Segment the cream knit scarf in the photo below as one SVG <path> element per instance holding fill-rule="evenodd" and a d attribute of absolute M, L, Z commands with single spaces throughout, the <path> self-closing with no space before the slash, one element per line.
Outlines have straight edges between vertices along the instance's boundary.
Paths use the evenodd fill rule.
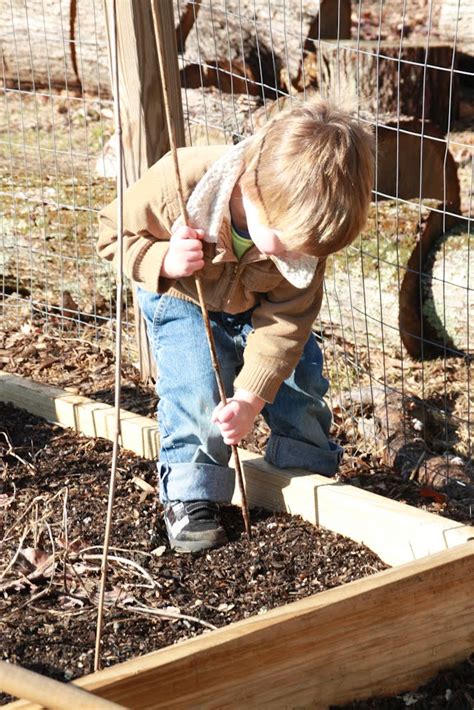
<path fill-rule="evenodd" d="M 212 243 L 217 243 L 221 225 L 226 216 L 230 221 L 229 201 L 236 182 L 244 170 L 244 150 L 251 138 L 246 139 L 235 145 L 216 161 L 200 180 L 193 191 L 187 203 L 187 208 L 191 224 L 204 230 L 206 235 L 205 240 Z M 283 258 L 275 256 L 270 257 L 281 273 L 291 284 L 300 289 L 307 287 L 311 282 L 315 272 L 318 261 L 316 257 L 304 255 L 294 258 Z M 173 226 L 173 230 L 183 222 L 180 216 Z"/>

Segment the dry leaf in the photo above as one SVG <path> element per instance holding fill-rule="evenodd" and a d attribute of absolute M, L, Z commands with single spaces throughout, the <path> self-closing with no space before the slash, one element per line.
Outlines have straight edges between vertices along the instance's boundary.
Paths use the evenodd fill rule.
<path fill-rule="evenodd" d="M 84 602 L 80 599 L 67 596 L 60 596 L 58 599 L 59 606 L 64 609 L 69 609 L 84 608 Z"/>
<path fill-rule="evenodd" d="M 37 568 L 44 564 L 49 558 L 49 555 L 43 550 L 39 548 L 35 548 L 27 547 L 20 550 L 21 555 L 34 567 Z"/>

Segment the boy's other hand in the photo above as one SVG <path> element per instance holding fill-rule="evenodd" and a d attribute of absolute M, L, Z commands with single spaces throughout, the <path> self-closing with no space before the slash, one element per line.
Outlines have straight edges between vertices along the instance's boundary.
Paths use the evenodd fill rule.
<path fill-rule="evenodd" d="M 215 408 L 211 418 L 212 422 L 217 424 L 223 437 L 224 443 L 231 445 L 236 445 L 246 436 L 251 432 L 255 418 L 264 406 L 266 401 L 253 394 L 244 390 L 237 390 L 233 398 L 227 400 L 226 406 L 221 403 Z"/>
<path fill-rule="evenodd" d="M 161 276 L 168 278 L 175 279 L 191 275 L 195 272 L 204 267 L 204 258 L 202 244 L 202 240 L 204 237 L 204 231 L 200 229 L 196 229 L 185 226 L 181 226 L 172 235 L 170 239 L 169 248 L 164 258 L 161 270 Z"/>

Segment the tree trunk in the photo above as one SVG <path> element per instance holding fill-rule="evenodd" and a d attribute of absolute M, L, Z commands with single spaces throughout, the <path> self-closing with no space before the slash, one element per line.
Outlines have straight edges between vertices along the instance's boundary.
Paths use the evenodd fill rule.
<path fill-rule="evenodd" d="M 341 43 L 326 40 L 313 43 L 313 50 L 306 53 L 295 84 L 296 89 L 314 87 L 324 95 L 354 97 L 361 111 L 373 120 L 380 114 L 404 114 L 408 116 L 429 118 L 445 131 L 449 128 L 449 122 L 458 115 L 458 79 L 450 70 L 452 62 L 453 47 L 447 44 L 431 42 L 428 55 L 424 45 L 405 42 L 401 53 L 399 42 L 386 42 L 345 40 Z"/>

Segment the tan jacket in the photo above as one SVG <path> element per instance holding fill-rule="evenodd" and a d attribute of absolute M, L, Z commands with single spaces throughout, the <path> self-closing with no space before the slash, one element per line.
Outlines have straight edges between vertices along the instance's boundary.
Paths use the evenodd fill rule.
<path fill-rule="evenodd" d="M 255 308 L 252 315 L 253 333 L 249 336 L 244 355 L 244 364 L 235 381 L 235 387 L 252 392 L 268 402 L 272 402 L 281 384 L 290 374 L 299 360 L 321 305 L 325 259 L 321 259 L 307 288 L 297 288 L 288 282 L 271 259 L 261 254 L 253 245 L 239 262 L 232 249 L 228 210 L 223 216 L 216 243 L 204 243 L 205 266 L 200 273 L 207 306 L 212 311 L 223 311 L 233 314 Z M 193 276 L 174 281 L 160 276 L 161 266 L 167 250 L 172 227 L 180 215 L 172 158 L 168 153 L 147 171 L 145 175 L 125 192 L 123 210 L 124 234 L 123 240 L 124 270 L 127 276 L 145 290 L 177 297 L 199 303 Z M 230 149 L 225 146 L 181 148 L 178 152 L 184 197 L 187 202 L 199 181 L 212 165 Z M 111 262 L 117 256 L 117 207 L 115 201 L 99 212 L 98 254 Z"/>

